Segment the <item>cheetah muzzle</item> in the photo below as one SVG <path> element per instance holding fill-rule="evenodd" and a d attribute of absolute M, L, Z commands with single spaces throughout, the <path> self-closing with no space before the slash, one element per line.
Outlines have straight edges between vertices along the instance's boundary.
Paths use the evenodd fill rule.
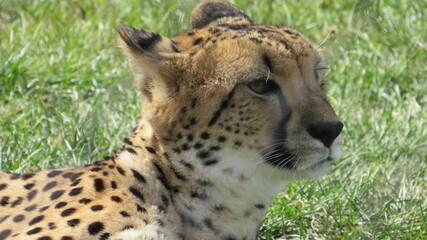
<path fill-rule="evenodd" d="M 319 177 L 324 174 L 330 162 L 339 158 L 341 151 L 341 123 L 326 98 L 325 81 L 320 71 L 325 68 L 320 52 L 301 34 L 290 28 L 256 24 L 241 10 L 230 4 L 215 0 L 207 0 L 197 5 L 191 15 L 191 29 L 169 38 L 122 24 L 117 28 L 119 44 L 135 77 L 136 86 L 144 95 L 144 102 L 137 125 L 121 150 L 112 156 L 84 167 L 48 170 L 20 175 L 0 172 L 0 239 L 37 239 L 41 240 L 112 239 L 118 240 L 175 239 L 197 240 L 201 239 L 244 240 L 256 239 L 257 229 L 273 198 L 289 181 Z"/>

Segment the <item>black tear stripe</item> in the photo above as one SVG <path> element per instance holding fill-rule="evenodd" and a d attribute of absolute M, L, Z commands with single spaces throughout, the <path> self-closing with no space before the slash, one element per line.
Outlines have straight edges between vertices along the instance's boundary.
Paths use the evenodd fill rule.
<path fill-rule="evenodd" d="M 271 62 L 269 58 L 266 54 L 264 54 L 263 59 L 263 60 L 265 64 L 268 68 L 271 73 L 272 71 L 272 66 Z"/>
<path fill-rule="evenodd" d="M 222 102 L 219 108 L 213 115 L 209 122 L 208 126 L 213 126 L 218 120 L 221 115 L 222 111 L 228 107 L 229 103 L 229 102 L 234 94 L 236 87 L 228 94 L 228 95 L 226 99 L 222 101 Z"/>
<path fill-rule="evenodd" d="M 287 134 L 285 130 L 292 113 L 291 108 L 286 101 L 281 91 L 279 91 L 278 94 L 279 101 L 283 117 L 279 123 L 277 127 L 274 135 L 275 139 L 273 143 L 274 149 L 267 149 L 267 153 L 264 158 L 265 161 L 275 167 L 293 169 L 295 164 L 295 156 L 291 153 L 289 149 L 286 149 L 283 143 L 284 139 L 286 139 Z M 281 144 L 277 144 L 281 142 Z"/>

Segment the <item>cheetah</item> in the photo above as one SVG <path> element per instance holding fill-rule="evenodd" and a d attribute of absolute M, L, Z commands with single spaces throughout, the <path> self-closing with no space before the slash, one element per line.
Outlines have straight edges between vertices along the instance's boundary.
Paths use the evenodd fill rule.
<path fill-rule="evenodd" d="M 326 98 L 325 80 L 319 72 L 325 67 L 319 50 L 300 33 L 290 28 L 257 24 L 241 10 L 231 4 L 217 0 L 206 0 L 196 6 L 190 17 L 191 29 L 170 38 L 121 24 L 117 28 L 119 44 L 135 77 L 136 86 L 144 94 L 144 102 L 138 122 L 130 137 L 125 139 L 123 148 L 112 156 L 83 167 L 56 169 L 24 174 L 0 173 L 0 239 L 75 240 L 79 239 L 148 240 L 166 239 L 205 240 L 213 239 L 230 240 L 251 240 L 257 238 L 257 230 L 274 196 L 290 181 L 322 177 L 331 162 L 339 158 L 341 153 L 341 134 L 343 126 Z"/>

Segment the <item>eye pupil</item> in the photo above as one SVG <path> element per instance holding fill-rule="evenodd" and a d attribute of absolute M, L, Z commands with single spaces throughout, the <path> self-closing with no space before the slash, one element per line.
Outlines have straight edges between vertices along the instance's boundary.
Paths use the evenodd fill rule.
<path fill-rule="evenodd" d="M 266 94 L 273 93 L 280 89 L 280 88 L 273 80 L 257 79 L 259 80 L 252 81 L 247 84 L 248 88 L 252 90 L 254 93 L 259 94 Z"/>

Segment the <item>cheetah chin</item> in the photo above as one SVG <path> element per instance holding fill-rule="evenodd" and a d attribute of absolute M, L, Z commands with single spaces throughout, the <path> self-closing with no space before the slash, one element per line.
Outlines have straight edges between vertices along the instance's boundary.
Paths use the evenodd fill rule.
<path fill-rule="evenodd" d="M 327 100 L 325 82 L 322 72 L 325 67 L 320 51 L 300 33 L 290 28 L 257 24 L 236 6 L 217 0 L 206 0 L 197 5 L 190 16 L 191 29 L 169 38 L 156 33 L 141 30 L 122 24 L 117 28 L 119 44 L 135 77 L 136 86 L 145 96 L 138 122 L 130 137 L 125 139 L 123 148 L 111 156 L 83 167 L 56 169 L 24 174 L 0 173 L 0 239 L 77 240 L 113 239 L 140 240 L 157 239 L 214 240 L 253 240 L 257 238 L 257 230 L 273 198 L 288 182 L 300 179 L 317 178 L 325 173 L 330 162 L 339 159 L 341 152 L 341 134 L 343 126 Z"/>

